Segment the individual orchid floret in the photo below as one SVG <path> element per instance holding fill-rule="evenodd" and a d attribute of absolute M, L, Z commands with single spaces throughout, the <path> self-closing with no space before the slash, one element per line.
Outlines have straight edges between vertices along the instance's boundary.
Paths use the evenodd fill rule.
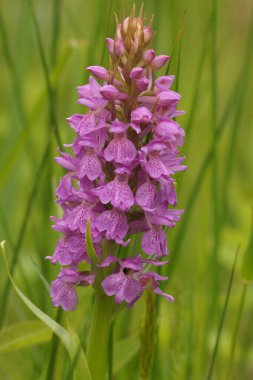
<path fill-rule="evenodd" d="M 141 126 L 142 124 L 146 125 L 146 124 L 150 123 L 153 117 L 152 113 L 146 107 L 142 106 L 135 109 L 131 114 L 131 126 L 135 129 L 137 133 L 140 133 L 141 131 Z"/>
<path fill-rule="evenodd" d="M 78 160 L 74 158 L 70 155 L 66 153 L 59 151 L 61 155 L 60 157 L 55 157 L 55 161 L 64 168 L 71 172 L 76 172 L 78 168 L 79 164 Z"/>
<path fill-rule="evenodd" d="M 120 209 L 124 211 L 130 210 L 130 209 L 134 204 L 134 197 L 131 188 L 128 183 L 129 174 L 129 170 L 126 168 L 120 168 L 115 170 L 115 179 L 104 186 L 97 188 L 96 192 L 100 200 L 103 204 L 107 204 L 110 202 L 116 208 Z"/>
<path fill-rule="evenodd" d="M 100 175 L 102 171 L 102 166 L 100 161 L 93 147 L 85 147 L 83 150 L 82 158 L 80 162 L 79 178 L 83 178 L 83 177 L 87 176 L 90 181 L 97 179 Z"/>
<path fill-rule="evenodd" d="M 122 211 L 115 208 L 111 210 L 105 211 L 98 216 L 97 217 L 95 223 L 96 228 L 101 232 L 105 232 L 105 236 L 107 240 L 113 240 L 121 242 L 124 238 L 126 235 L 128 231 L 128 226 L 127 219 L 126 215 Z"/>
<path fill-rule="evenodd" d="M 186 166 L 180 165 L 184 158 L 182 157 L 177 157 L 177 152 L 173 152 L 172 156 L 168 151 L 166 144 L 161 143 L 157 140 L 152 140 L 149 144 L 142 148 L 140 152 L 140 162 L 144 170 L 149 174 L 152 179 L 158 179 L 162 176 L 169 176 L 173 174 L 178 171 L 185 170 Z"/>
<path fill-rule="evenodd" d="M 142 239 L 141 246 L 144 252 L 149 255 L 156 255 L 157 258 L 168 255 L 168 252 L 167 241 L 165 233 L 160 226 L 156 225 L 151 227 L 151 229 L 143 233 Z"/>
<path fill-rule="evenodd" d="M 108 101 L 101 95 L 100 91 L 101 87 L 99 84 L 94 78 L 90 77 L 89 82 L 89 84 L 83 86 L 79 86 L 78 89 L 79 98 L 78 103 L 83 105 L 89 108 L 94 111 L 97 110 L 102 109 L 107 106 Z"/>
<path fill-rule="evenodd" d="M 119 133 L 120 134 L 115 134 L 114 137 L 104 151 L 104 156 L 106 161 L 110 161 L 114 160 L 116 163 L 123 164 L 131 162 L 136 158 L 137 152 L 136 148 L 132 141 L 131 141 L 127 138 L 125 134 Z"/>
<path fill-rule="evenodd" d="M 69 213 L 67 218 L 69 230 L 74 231 L 79 230 L 81 234 L 82 233 L 85 233 L 86 229 L 86 225 L 88 218 L 92 218 L 93 220 L 93 214 L 92 205 L 91 205 L 86 201 L 84 201 L 76 207 L 72 209 Z"/>
<path fill-rule="evenodd" d="M 174 81 L 175 78 L 174 75 L 169 75 L 165 76 L 162 76 L 158 78 L 154 81 L 155 88 L 154 90 L 155 94 L 156 94 L 163 91 L 168 91 L 172 85 Z"/>
<path fill-rule="evenodd" d="M 131 306 L 141 295 L 144 289 L 147 288 L 147 282 L 142 279 L 143 274 L 144 276 L 143 268 L 145 264 L 159 265 L 163 265 L 167 262 L 157 262 L 153 260 L 142 260 L 140 254 L 136 257 L 132 258 L 120 259 L 110 256 L 108 256 L 105 260 L 100 266 L 104 267 L 108 266 L 113 263 L 118 263 L 118 268 L 115 273 L 108 276 L 103 280 L 102 285 L 105 292 L 109 297 L 115 295 L 115 303 L 121 303 L 125 300 Z"/>
<path fill-rule="evenodd" d="M 57 261 L 63 266 L 69 266 L 67 265 L 77 264 L 84 260 L 87 262 L 89 261 L 85 245 L 84 246 L 85 239 L 84 235 L 80 234 L 69 234 L 65 235 L 58 240 L 55 251 L 52 257 L 48 256 L 46 258 L 51 260 L 54 265 Z"/>
<path fill-rule="evenodd" d="M 179 124 L 174 121 L 167 121 L 163 120 L 157 124 L 156 125 L 154 129 L 154 135 L 157 140 L 159 140 L 167 145 L 170 149 L 172 151 L 178 147 L 183 145 L 184 141 L 185 134 L 184 129 L 180 128 Z"/>
<path fill-rule="evenodd" d="M 156 181 L 148 179 L 140 185 L 137 189 L 135 198 L 136 202 L 140 207 L 145 208 L 153 208 L 154 202 L 157 192 L 157 190 Z"/>
<path fill-rule="evenodd" d="M 158 287 L 159 283 L 159 281 L 164 281 L 168 279 L 168 278 L 164 276 L 160 276 L 160 275 L 154 272 L 147 272 L 149 273 L 144 273 L 140 278 L 140 282 L 143 288 L 143 289 L 147 289 L 151 288 L 154 292 L 155 293 L 164 297 L 171 302 L 175 301 L 174 300 L 174 298 L 170 295 L 165 293 Z"/>
<path fill-rule="evenodd" d="M 87 286 L 91 285 L 94 281 L 94 275 L 87 272 L 78 272 L 71 268 L 63 268 L 60 272 L 56 280 L 52 281 L 51 288 L 50 294 L 51 292 L 52 301 L 54 306 L 61 306 L 65 310 L 74 310 L 77 304 L 78 299 L 77 298 L 77 294 L 75 286 Z"/>
<path fill-rule="evenodd" d="M 135 67 L 131 70 L 130 74 L 130 78 L 133 79 L 140 79 L 142 75 L 143 71 L 143 68 L 139 67 Z"/>

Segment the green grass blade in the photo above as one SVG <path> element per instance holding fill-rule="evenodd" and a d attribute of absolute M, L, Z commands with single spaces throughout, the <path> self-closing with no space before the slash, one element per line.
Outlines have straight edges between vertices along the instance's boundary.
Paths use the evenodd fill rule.
<path fill-rule="evenodd" d="M 108 380 L 113 380 L 113 367 L 114 363 L 113 363 L 114 345 L 114 322 L 113 320 L 110 327 L 110 331 L 108 345 Z"/>
<path fill-rule="evenodd" d="M 217 355 L 220 341 L 221 335 L 223 328 L 226 314 L 229 301 L 231 292 L 232 285 L 233 283 L 235 270 L 238 256 L 240 247 L 238 247 L 236 252 L 235 255 L 233 266 L 231 272 L 225 300 L 221 317 L 220 323 L 218 329 L 216 340 L 212 354 L 209 370 L 207 376 L 207 380 L 211 380 L 212 379 L 215 362 Z"/>
<path fill-rule="evenodd" d="M 50 116 L 52 123 L 52 127 L 55 137 L 60 149 L 62 149 L 62 144 L 59 129 L 57 117 L 56 113 L 55 98 L 53 88 L 51 83 L 50 76 L 43 45 L 39 26 L 32 0 L 27 0 L 30 8 L 32 19 L 34 24 L 36 39 L 38 47 L 41 62 L 45 79 L 49 102 Z"/>
<path fill-rule="evenodd" d="M 43 312 L 28 299 L 17 286 L 14 281 L 11 274 L 10 270 L 8 266 L 5 250 L 4 243 L 6 242 L 1 242 L 1 248 L 5 266 L 10 281 L 17 294 L 26 305 L 33 313 L 35 315 L 42 321 L 58 336 L 59 336 L 63 343 L 65 347 L 69 347 L 70 343 L 68 335 L 65 329 Z"/>
<path fill-rule="evenodd" d="M 244 283 L 241 295 L 240 302 L 237 315 L 234 329 L 231 341 L 230 354 L 229 356 L 227 376 L 227 380 L 231 380 L 232 379 L 233 371 L 234 361 L 236 346 L 237 339 L 239 332 L 241 321 L 243 310 L 244 310 L 246 295 L 248 287 L 248 283 Z"/>
<path fill-rule="evenodd" d="M 121 369 L 125 367 L 129 361 L 133 359 L 136 356 L 140 349 L 139 333 L 137 334 L 131 335 L 128 337 L 120 341 L 115 343 L 114 348 L 114 355 L 113 359 L 114 365 L 114 369 L 113 371 L 114 377 L 117 376 Z"/>
<path fill-rule="evenodd" d="M 244 105 L 244 93 L 245 91 L 242 84 L 239 84 L 238 89 L 239 94 L 238 95 L 239 100 L 237 106 L 233 125 L 228 148 L 224 173 L 222 189 L 222 195 L 223 193 L 222 201 L 223 217 L 225 218 L 227 214 L 228 200 L 228 193 L 230 185 L 230 181 L 234 162 L 234 157 L 235 157 L 234 153 L 236 150 L 237 138 L 241 123 L 241 118 Z M 253 16 L 252 16 L 250 29 L 249 34 L 249 38 L 247 42 L 246 53 L 246 58 L 248 67 L 251 67 L 252 55 L 252 50 L 253 28 Z"/>
<path fill-rule="evenodd" d="M 68 323 L 68 331 L 65 329 L 41 310 L 28 299 L 18 287 L 15 283 L 9 269 L 6 256 L 5 247 L 4 248 L 5 242 L 1 242 L 1 248 L 5 266 L 9 279 L 13 287 L 18 295 L 21 299 L 34 315 L 38 317 L 42 322 L 48 326 L 61 341 L 65 348 L 69 354 L 71 361 L 75 360 L 76 356 L 78 352 L 78 359 L 76 364 L 74 368 L 74 376 L 75 380 L 83 380 L 84 378 L 88 380 L 92 380 L 86 359 L 85 355 L 81 347 L 80 342 L 77 336 L 70 325 Z"/>
<path fill-rule="evenodd" d="M 188 224 L 190 220 L 191 212 L 194 206 L 205 177 L 207 170 L 212 162 L 213 156 L 213 152 L 214 146 L 211 146 L 204 158 L 193 185 L 185 207 L 186 212 L 183 217 L 180 223 L 175 241 L 172 250 L 175 254 L 174 258 L 170 264 L 170 271 L 172 271 L 175 265 L 175 263 L 178 259 L 182 243 L 183 243 L 186 232 L 187 232 Z M 223 114 L 220 122 L 216 131 L 216 137 L 215 141 L 218 142 L 226 126 L 226 123 L 228 119 L 229 111 L 232 105 L 236 98 L 237 92 L 237 85 L 234 94 L 233 92 L 228 101 Z M 240 78 L 238 82 L 242 79 Z"/>
<path fill-rule="evenodd" d="M 47 342 L 50 340 L 52 334 L 51 330 L 47 327 L 40 321 L 26 321 L 17 323 L 6 328 L 0 331 L 0 354 L 14 351 L 40 344 Z"/>
<path fill-rule="evenodd" d="M 22 129 L 17 136 L 13 137 L 12 145 L 5 157 L 1 161 L 0 170 L 1 174 L 0 181 L 0 186 L 4 185 L 14 166 L 20 156 L 21 152 L 24 148 L 28 135 L 35 123 L 39 113 L 45 104 L 46 100 L 46 96 L 45 90 L 42 90 L 38 96 L 30 113 L 28 114 L 27 127 Z M 53 88 L 54 88 L 59 78 L 67 64 L 73 53 L 73 48 L 69 44 L 64 50 L 52 72 L 50 77 Z"/>
<path fill-rule="evenodd" d="M 53 1 L 52 22 L 52 38 L 51 42 L 50 61 L 51 67 L 54 67 L 57 58 L 58 48 L 58 44 L 59 40 L 61 23 L 60 24 L 61 18 L 61 8 L 62 10 L 61 4 L 62 0 L 55 0 Z"/>
<path fill-rule="evenodd" d="M 68 330 L 71 342 L 70 350 L 70 354 L 72 361 L 72 367 L 74 374 L 74 380 L 84 380 L 82 379 L 92 380 L 92 376 L 91 376 L 87 361 L 79 339 L 73 328 L 68 320 L 67 321 L 67 330 Z"/>
<path fill-rule="evenodd" d="M 47 380 L 51 380 L 54 375 L 56 363 L 56 358 L 59 346 L 60 339 L 59 338 L 56 334 L 53 334 L 50 344 L 50 356 L 45 379 Z M 61 308 L 58 308 L 57 312 L 56 321 L 56 322 L 60 324 L 62 318 L 63 312 Z"/>
<path fill-rule="evenodd" d="M 241 277 L 247 282 L 252 282 L 253 280 L 253 208 L 252 211 L 252 215 L 251 228 L 251 232 L 249 242 L 245 253 L 243 257 L 241 272 Z"/>
<path fill-rule="evenodd" d="M 7 66 L 10 72 L 12 80 L 13 94 L 21 121 L 22 125 L 26 126 L 26 119 L 21 91 L 19 79 L 17 73 L 16 67 L 14 64 L 11 54 L 9 46 L 9 40 L 4 20 L 1 11 L 0 14 L 0 31 L 2 40 L 4 56 L 7 64 Z"/>
<path fill-rule="evenodd" d="M 206 173 L 213 159 L 213 153 L 214 145 L 212 145 L 204 158 L 200 169 L 197 175 L 189 195 L 185 208 L 186 212 L 180 223 L 174 245 L 173 246 L 172 251 L 176 253 L 170 265 L 170 270 L 172 271 L 175 265 L 175 262 L 178 260 L 180 251 L 188 226 L 190 220 L 191 212 L 194 206 Z M 231 109 L 233 109 L 233 105 L 238 103 L 238 86 L 241 86 L 240 99 L 240 103 L 245 95 L 248 84 L 248 76 L 250 68 L 248 64 L 248 49 L 246 49 L 243 64 L 242 72 L 237 81 L 224 109 L 221 119 L 216 130 L 215 137 L 215 144 L 217 144 L 221 137 L 224 131 L 229 117 L 231 117 Z M 251 34 L 249 34 L 248 39 L 249 41 L 251 38 Z M 251 51 L 252 54 L 252 48 Z"/>
<path fill-rule="evenodd" d="M 23 219 L 17 241 L 15 245 L 14 254 L 13 260 L 12 260 L 10 268 L 10 273 L 13 273 L 17 263 L 19 255 L 23 242 L 32 207 L 38 188 L 42 172 L 45 165 L 47 161 L 50 149 L 50 140 L 44 152 L 36 174 L 35 177 L 33 186 L 27 202 Z M 3 287 L 3 291 L 1 297 L 1 302 L 0 306 L 1 311 L 0 318 L 0 328 L 3 324 L 7 307 L 6 307 L 8 299 L 10 288 L 10 284 L 8 280 Z"/>

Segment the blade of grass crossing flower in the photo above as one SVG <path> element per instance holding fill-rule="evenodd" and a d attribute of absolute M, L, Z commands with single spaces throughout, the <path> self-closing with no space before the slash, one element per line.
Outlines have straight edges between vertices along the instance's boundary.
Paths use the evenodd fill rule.
<path fill-rule="evenodd" d="M 217 335 L 214 347 L 212 354 L 210 365 L 207 376 L 207 380 L 211 380 L 213 375 L 213 372 L 217 355 L 218 353 L 219 345 L 226 315 L 228 305 L 231 293 L 232 286 L 234 278 L 235 270 L 238 256 L 240 248 L 240 246 L 239 245 L 236 251 L 234 261 L 231 272 L 225 300 L 219 325 L 217 333 Z"/>
<path fill-rule="evenodd" d="M 5 242 L 1 242 L 1 248 L 5 266 L 9 279 L 13 287 L 20 298 L 33 313 L 35 315 L 41 320 L 56 334 L 60 337 L 63 343 L 66 347 L 70 344 L 68 335 L 64 328 L 44 313 L 27 298 L 17 286 L 14 281 L 11 274 L 7 261 L 5 249 Z"/>
<path fill-rule="evenodd" d="M 93 272 L 96 268 L 97 264 L 101 263 L 100 262 L 100 260 L 96 253 L 96 252 L 93 245 L 91 233 L 91 225 L 90 218 L 88 218 L 86 226 L 86 247 L 87 253 L 90 259 L 91 263 L 91 267 L 93 270 Z"/>
<path fill-rule="evenodd" d="M 75 380 L 83 380 L 84 378 L 88 380 L 92 380 L 87 362 L 84 353 L 80 347 L 80 343 L 78 338 L 70 327 L 70 325 L 67 327 L 72 331 L 68 331 L 47 315 L 29 300 L 18 287 L 15 283 L 9 269 L 6 256 L 5 247 L 5 242 L 1 242 L 1 248 L 5 266 L 9 279 L 13 287 L 18 295 L 25 304 L 35 316 L 36 316 L 54 332 L 58 337 L 61 341 L 68 353 L 72 361 L 75 357 L 76 353 L 80 350 L 80 357 L 75 367 Z"/>

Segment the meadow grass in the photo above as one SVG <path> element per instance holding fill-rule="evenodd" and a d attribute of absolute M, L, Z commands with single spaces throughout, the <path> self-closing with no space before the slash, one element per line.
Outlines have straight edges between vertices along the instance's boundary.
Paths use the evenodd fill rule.
<path fill-rule="evenodd" d="M 252 161 L 253 157 L 252 100 L 252 62 L 253 8 L 250 0 L 243 0 L 243 7 L 235 0 L 226 1 L 146 0 L 144 5 L 146 16 L 155 15 L 156 49 L 158 53 L 173 55 L 167 70 L 177 76 L 173 89 L 183 94 L 182 107 L 187 113 L 178 119 L 186 131 L 186 143 L 184 149 L 188 171 L 176 176 L 179 198 L 179 208 L 185 209 L 185 213 L 175 229 L 168 232 L 170 261 L 167 272 L 169 280 L 165 287 L 175 298 L 173 305 L 163 300 L 156 301 L 156 320 L 154 356 L 150 363 L 150 380 L 253 379 L 252 287 L 242 279 L 241 268 L 250 234 L 250 218 L 253 195 Z M 126 16 L 130 11 L 133 2 L 116 0 L 74 0 L 70 2 L 63 0 L 16 0 L 12 3 L 2 0 L 0 7 L 1 70 L 2 74 L 0 119 L 1 163 L 0 239 L 6 240 L 7 260 L 16 285 L 41 311 L 51 318 L 47 320 L 48 326 L 54 326 L 55 335 L 35 317 L 33 306 L 27 307 L 14 291 L 2 259 L 0 267 L 0 379 L 13 380 L 41 380 L 82 378 L 80 374 L 85 370 L 84 356 L 92 311 L 93 297 L 89 289 L 81 289 L 79 307 L 76 311 L 64 313 L 52 308 L 47 285 L 55 276 L 57 271 L 43 258 L 53 252 L 58 235 L 50 227 L 50 215 L 60 214 L 54 202 L 54 190 L 62 171 L 55 163 L 56 147 L 71 142 L 73 135 L 65 120 L 70 114 L 84 111 L 75 101 L 77 97 L 75 87 L 88 81 L 88 73 L 84 68 L 89 65 L 108 65 L 108 56 L 104 42 L 106 36 L 114 37 L 114 11 L 121 17 L 122 7 Z M 108 380 L 139 379 L 140 355 L 144 363 L 141 333 L 147 317 L 144 297 L 133 308 L 122 310 L 113 324 L 109 339 Z M 137 238 L 130 248 L 137 254 L 140 244 Z M 65 337 L 70 343 L 70 352 L 64 349 Z M 239 243 L 240 249 L 237 262 L 233 259 Z M 142 2 L 138 0 L 135 5 L 140 8 Z M 58 333 L 59 324 L 65 328 Z"/>

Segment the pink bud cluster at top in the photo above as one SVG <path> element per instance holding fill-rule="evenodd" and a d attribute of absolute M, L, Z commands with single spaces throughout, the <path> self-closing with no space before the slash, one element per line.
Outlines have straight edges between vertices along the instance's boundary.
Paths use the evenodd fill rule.
<path fill-rule="evenodd" d="M 144 26 L 144 19 L 141 15 L 137 17 L 133 14 L 117 25 L 115 39 L 106 38 L 106 41 L 110 55 L 110 69 L 93 65 L 87 68 L 92 75 L 88 84 L 78 87 L 78 103 L 85 106 L 90 110 L 85 114 L 75 114 L 67 120 L 76 133 L 76 137 L 72 145 L 73 155 L 61 152 L 56 161 L 68 171 L 61 180 L 56 192 L 57 201 L 64 211 L 62 218 L 51 218 L 55 223 L 53 228 L 62 233 L 52 257 L 48 257 L 54 265 L 57 261 L 62 267 L 58 278 L 52 282 L 51 293 L 53 304 L 67 310 L 73 310 L 77 303 L 76 286 L 92 285 L 96 281 L 95 273 L 79 271 L 79 265 L 84 261 L 89 264 L 85 241 L 86 223 L 90 218 L 93 243 L 97 254 L 101 259 L 100 267 L 112 266 L 113 270 L 102 282 L 102 288 L 108 296 L 115 296 L 115 303 L 126 302 L 131 305 L 139 298 L 144 290 L 148 288 L 170 300 L 173 299 L 158 288 L 159 281 L 167 279 L 154 272 L 147 272 L 147 265 L 162 265 L 167 262 L 158 260 L 168 255 L 166 236 L 163 227 L 174 227 L 183 211 L 173 208 L 177 203 L 173 174 L 186 169 L 182 164 L 184 158 L 179 155 L 178 147 L 183 145 L 184 131 L 174 119 L 183 112 L 176 109 L 181 96 L 170 89 L 174 79 L 172 75 L 156 77 L 156 71 L 162 68 L 170 58 L 164 55 L 156 55 L 154 50 L 149 48 L 152 37 L 151 22 L 149 26 Z M 107 256 L 101 253 L 102 242 L 110 240 L 121 246 L 128 246 L 132 235 L 142 231 L 141 247 L 144 252 L 134 257 L 114 257 L 109 251 Z M 149 260 L 145 255 L 152 256 Z"/>

